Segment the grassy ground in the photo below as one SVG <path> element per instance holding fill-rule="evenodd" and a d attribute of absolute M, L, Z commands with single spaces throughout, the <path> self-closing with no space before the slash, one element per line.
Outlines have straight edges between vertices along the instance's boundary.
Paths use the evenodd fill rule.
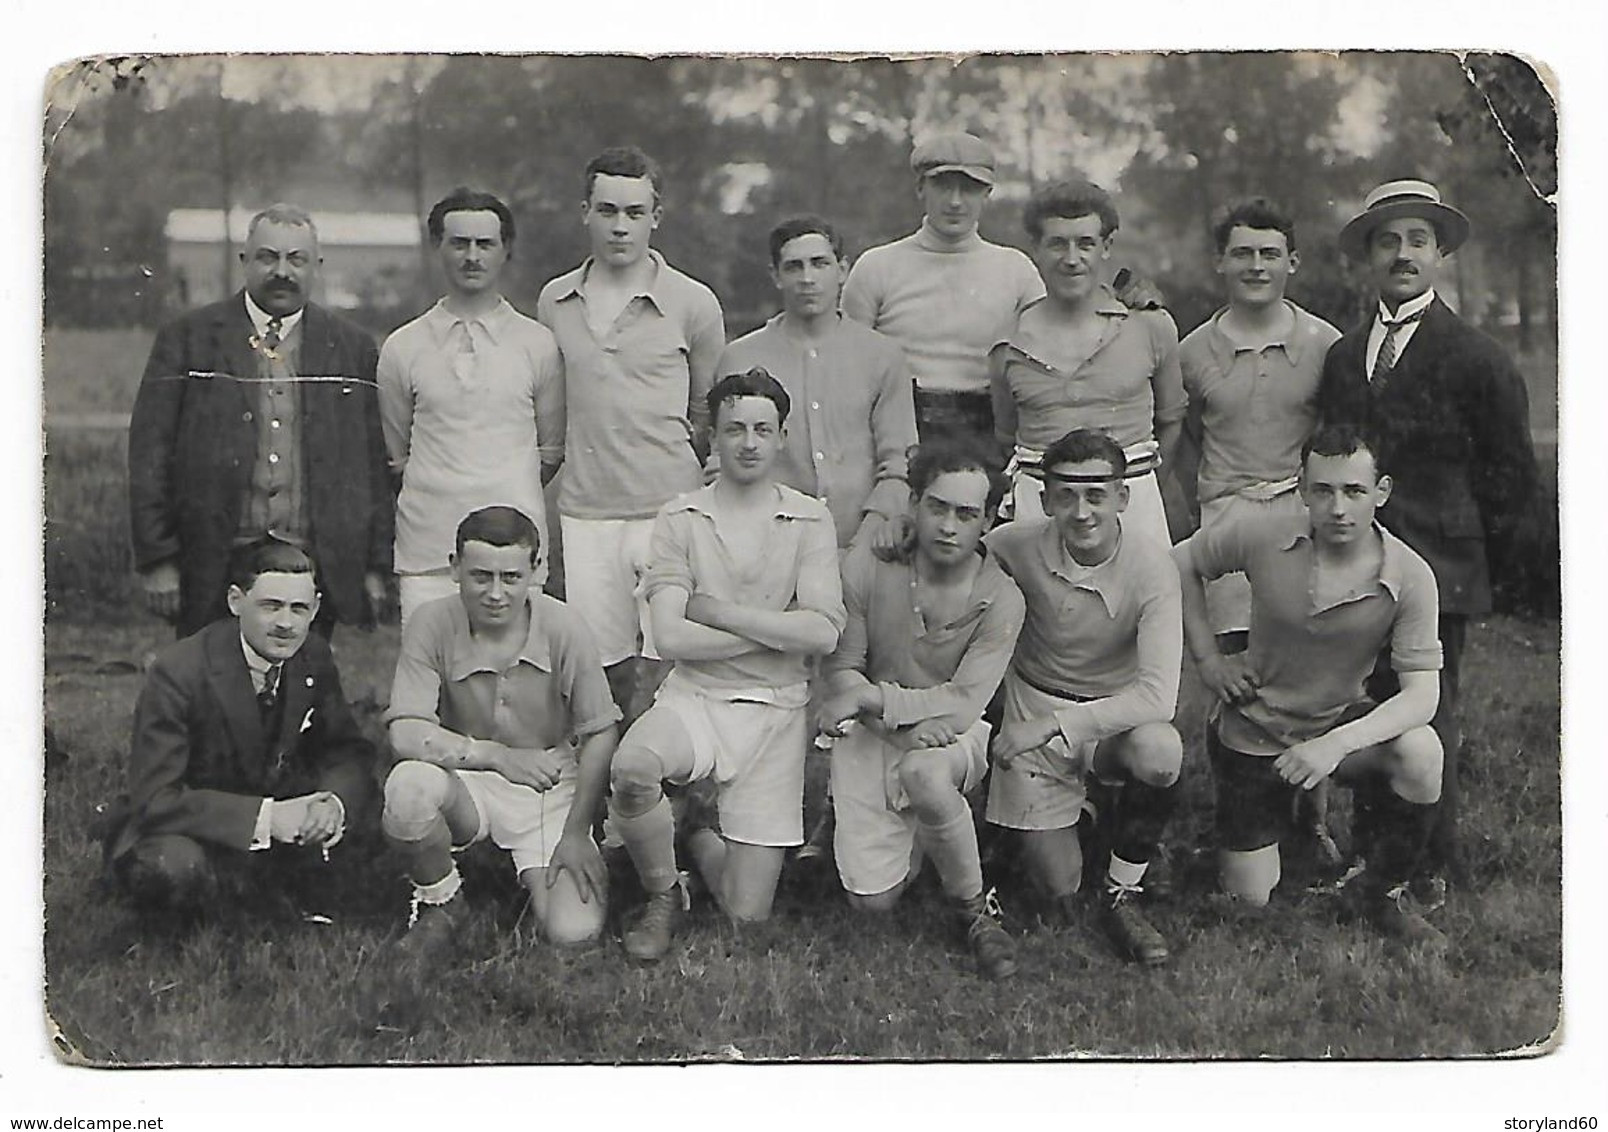
<path fill-rule="evenodd" d="M 995 986 L 971 974 L 932 889 L 920 885 L 905 908 L 882 920 L 854 917 L 841 905 L 829 867 L 789 866 L 775 923 L 758 936 L 737 938 L 701 905 L 681 942 L 661 966 L 633 967 L 618 949 L 614 916 L 605 942 L 567 954 L 526 943 L 518 919 L 521 900 L 504 861 L 493 851 L 470 853 L 465 876 L 479 908 L 462 955 L 400 1011 L 380 1017 L 361 1007 L 359 988 L 405 920 L 408 889 L 394 862 L 378 851 L 333 878 L 329 927 L 265 915 L 225 917 L 181 938 L 150 934 L 98 885 L 96 848 L 85 831 L 94 804 L 119 790 L 125 735 L 144 659 L 167 638 L 154 624 L 111 629 L 52 624 L 47 635 L 47 717 L 67 754 L 49 769 L 45 819 L 48 1007 L 66 1054 L 99 1063 L 625 1062 L 691 1058 L 1028 1058 L 1065 1055 L 1340 1058 L 1474 1055 L 1541 1043 L 1557 1025 L 1560 982 L 1557 626 L 1499 620 L 1475 629 L 1470 658 L 1469 851 L 1475 886 L 1436 917 L 1452 941 L 1446 960 L 1390 948 L 1363 924 L 1343 922 L 1329 901 L 1284 891 L 1273 915 L 1253 921 L 1225 920 L 1197 887 L 1187 848 L 1204 840 L 1209 782 L 1197 749 L 1184 776 L 1188 803 L 1172 841 L 1176 892 L 1154 910 L 1179 952 L 1172 967 L 1145 974 L 1115 959 L 1090 926 L 1051 931 L 1017 920 L 1024 963 L 1015 981 Z M 373 724 L 395 646 L 394 631 L 342 632 L 336 644 L 350 694 Z M 636 903 L 627 871 L 616 873 L 616 905 Z"/>

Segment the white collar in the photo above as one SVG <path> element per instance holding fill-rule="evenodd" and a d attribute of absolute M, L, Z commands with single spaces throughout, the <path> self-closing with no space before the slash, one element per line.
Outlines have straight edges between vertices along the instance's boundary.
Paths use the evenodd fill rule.
<path fill-rule="evenodd" d="M 1432 304 L 1435 298 L 1435 290 L 1431 288 L 1421 295 L 1403 302 L 1393 314 L 1386 309 L 1382 301 L 1379 303 L 1376 319 L 1380 324 L 1388 326 L 1423 312 Z"/>
<path fill-rule="evenodd" d="M 248 292 L 244 292 L 246 310 L 256 332 L 260 336 L 265 334 L 270 320 L 274 317 L 261 309 L 254 301 Z M 290 314 L 280 316 L 281 330 L 281 339 L 289 335 L 294 327 L 298 325 L 305 311 L 305 306 Z"/>
<path fill-rule="evenodd" d="M 264 677 L 278 662 L 272 661 L 258 653 L 249 643 L 242 632 L 240 636 L 240 642 L 245 661 L 250 671 Z"/>

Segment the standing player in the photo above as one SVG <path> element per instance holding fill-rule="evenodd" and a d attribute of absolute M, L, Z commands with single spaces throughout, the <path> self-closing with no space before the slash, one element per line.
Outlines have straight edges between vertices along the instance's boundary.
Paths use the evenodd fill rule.
<path fill-rule="evenodd" d="M 862 253 L 844 283 L 843 310 L 847 316 L 889 336 L 904 348 L 914 374 L 916 419 L 923 439 L 938 431 L 987 437 L 993 425 L 986 363 L 989 348 L 1020 311 L 1044 292 L 1030 261 L 1020 251 L 988 242 L 978 234 L 978 224 L 995 181 L 995 160 L 987 143 L 969 133 L 944 133 L 916 144 L 910 163 L 916 178 L 915 193 L 926 211 L 918 231 Z"/>
<path fill-rule="evenodd" d="M 991 978 L 1007 978 L 1016 971 L 1015 948 L 984 889 L 976 831 L 965 796 L 986 774 L 989 724 L 980 717 L 1009 663 L 1025 613 L 1022 595 L 980 543 L 1007 486 L 978 445 L 939 439 L 916 450 L 909 475 L 916 540 L 903 560 L 882 562 L 864 545 L 852 550 L 843 567 L 847 621 L 837 650 L 824 665 L 831 695 L 822 712 L 828 731 L 840 736 L 832 751 L 833 802 L 837 817 L 834 847 L 840 876 L 852 904 L 869 912 L 890 910 L 913 878 L 922 854 L 931 858 L 980 968 Z"/>
<path fill-rule="evenodd" d="M 1439 190 L 1425 181 L 1386 182 L 1368 194 L 1363 212 L 1348 222 L 1339 239 L 1343 253 L 1366 268 L 1380 301 L 1374 317 L 1336 342 L 1326 357 L 1318 399 L 1319 417 L 1326 422 L 1358 424 L 1377 437 L 1380 462 L 1391 470 L 1395 486 L 1379 516 L 1385 527 L 1425 558 L 1435 574 L 1440 600 L 1438 632 L 1443 651 L 1439 701 L 1433 725 L 1441 740 L 1445 760 L 1438 820 L 1430 848 L 1431 866 L 1458 880 L 1463 872 L 1457 845 L 1458 769 L 1462 738 L 1457 717 L 1462 656 L 1468 619 L 1492 610 L 1491 573 L 1521 550 L 1520 530 L 1538 494 L 1525 384 L 1502 347 L 1461 320 L 1438 297 L 1434 287 L 1446 257 L 1461 245 L 1470 230 L 1466 216 L 1441 202 Z"/>
<path fill-rule="evenodd" d="M 720 302 L 708 288 L 670 266 L 649 244 L 662 216 L 663 177 L 657 164 L 633 146 L 605 149 L 586 166 L 582 213 L 592 253 L 578 268 L 547 283 L 538 299 L 537 316 L 556 336 L 565 367 L 567 410 L 565 461 L 559 496 L 567 600 L 593 633 L 616 703 L 630 713 L 637 680 L 637 655 L 655 655 L 638 591 L 656 511 L 668 500 L 701 484 L 707 427 L 703 403 L 725 340 Z"/>
<path fill-rule="evenodd" d="M 1419 913 L 1407 889 L 1434 816 L 1441 778 L 1441 744 L 1429 724 L 1436 711 L 1440 659 L 1435 578 L 1424 560 L 1373 520 L 1391 492 L 1391 478 L 1379 473 L 1372 450 L 1349 428 L 1328 427 L 1315 434 L 1302 452 L 1301 492 L 1307 512 L 1237 512 L 1202 530 L 1176 547 L 1188 644 L 1205 681 L 1224 690 L 1226 706 L 1207 739 L 1216 781 L 1220 880 L 1227 893 L 1263 906 L 1280 879 L 1279 843 L 1295 788 L 1310 790 L 1330 778 L 1354 784 L 1372 917 L 1387 932 L 1410 940 L 1437 941 L 1441 935 Z M 1211 629 L 1203 581 L 1238 569 L 1248 577 L 1253 613 L 1247 652 L 1225 657 Z M 1401 689 L 1378 705 L 1366 698 L 1363 685 L 1386 646 Z"/>
<path fill-rule="evenodd" d="M 542 488 L 563 460 L 564 398 L 562 361 L 551 332 L 516 310 L 500 293 L 499 280 L 514 251 L 515 227 L 512 211 L 497 196 L 460 187 L 431 207 L 426 229 L 443 269 L 447 294 L 424 314 L 392 333 L 381 348 L 378 370 L 381 419 L 391 467 L 402 476 L 397 505 L 395 563 L 403 628 L 422 603 L 459 592 L 450 564 L 456 523 L 473 509 L 496 503 L 515 507 L 533 518 L 545 553 L 547 525 Z M 546 574 L 544 554 L 536 585 Z"/>
<path fill-rule="evenodd" d="M 1074 428 L 1109 433 L 1124 451 L 1130 500 L 1125 526 L 1167 544 L 1170 538 L 1156 471 L 1172 457 L 1185 407 L 1177 355 L 1178 330 L 1166 310 L 1130 310 L 1101 279 L 1120 218 L 1108 194 L 1092 183 L 1077 181 L 1054 184 L 1032 195 L 1022 218 L 1047 295 L 1022 312 L 1013 329 L 994 347 L 989 360 L 996 437 L 1019 469 L 1013 497 L 1016 517 L 1037 519 L 1045 514 L 1037 472 L 1048 445 Z"/>
<path fill-rule="evenodd" d="M 786 848 L 801 843 L 809 658 L 830 653 L 845 620 L 832 518 L 824 503 L 774 482 L 790 403 L 786 391 L 763 369 L 723 378 L 709 393 L 708 404 L 721 471 L 713 483 L 667 503 L 655 521 L 651 565 L 645 584 L 655 636 L 663 655 L 676 663 L 650 708 L 628 731 L 612 764 L 610 821 L 632 857 L 648 903 L 622 941 L 629 956 L 654 961 L 668 950 L 680 904 L 673 817 L 662 783 L 686 784 L 712 776 L 718 786 L 718 828 L 694 831 L 686 843 L 704 880 L 726 914 L 740 924 L 768 919 Z"/>
<path fill-rule="evenodd" d="M 783 312 L 727 347 L 716 371 L 723 376 L 761 366 L 785 387 L 795 409 L 775 475 L 780 482 L 825 501 L 834 518 L 839 546 L 868 541 L 891 548 L 907 505 L 906 452 L 917 440 L 908 367 L 902 350 L 893 340 L 839 314 L 838 301 L 845 272 L 842 237 L 829 223 L 812 215 L 785 220 L 769 233 L 771 276 L 781 295 Z"/>
<path fill-rule="evenodd" d="M 1123 954 L 1148 966 L 1168 960 L 1168 944 L 1137 905 L 1148 864 L 1173 810 L 1183 746 L 1170 721 L 1176 709 L 1182 649 L 1178 578 L 1166 544 L 1120 520 L 1130 500 L 1123 449 L 1105 434 L 1076 429 L 1049 446 L 1043 458 L 1047 520 L 1008 523 L 991 533 L 987 544 L 1024 594 L 1028 613 L 1003 689 L 1004 710 L 986 811 L 989 822 L 1018 831 L 1030 878 L 1066 915 L 1081 881 L 1082 855 L 1076 824 L 1084 807 L 1086 774 L 1122 788 L 1116 813 L 1098 815 L 1112 830 L 1103 913 L 1106 930 Z"/>
<path fill-rule="evenodd" d="M 456 530 L 452 567 L 459 593 L 427 602 L 416 611 L 403 638 L 387 718 L 392 747 L 399 759 L 385 783 L 383 830 L 406 860 L 414 889 L 414 919 L 402 945 L 405 954 L 427 958 L 450 944 L 467 908 L 452 851 L 487 838 L 510 852 L 544 938 L 554 943 L 579 943 L 595 937 L 604 920 L 607 874 L 591 833 L 607 783 L 619 717 L 585 625 L 564 603 L 533 590 L 540 538 L 531 519 L 513 508 L 493 505 L 467 515 Z"/>

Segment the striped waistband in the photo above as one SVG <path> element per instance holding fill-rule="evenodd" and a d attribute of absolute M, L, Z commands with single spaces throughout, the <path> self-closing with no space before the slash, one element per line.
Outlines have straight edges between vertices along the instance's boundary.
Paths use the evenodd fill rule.
<path fill-rule="evenodd" d="M 1123 478 L 1130 479 L 1140 478 L 1156 471 L 1162 464 L 1158 442 L 1149 440 L 1122 449 L 1128 465 Z M 1042 480 L 1041 466 L 1044 452 L 1018 445 L 1013 452 L 1011 467 L 1007 468 L 1007 473 L 1012 474 L 1019 472 Z"/>

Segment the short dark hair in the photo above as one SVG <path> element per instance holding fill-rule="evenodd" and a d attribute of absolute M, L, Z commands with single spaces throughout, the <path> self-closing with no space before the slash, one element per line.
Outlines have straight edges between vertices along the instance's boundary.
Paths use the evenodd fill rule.
<path fill-rule="evenodd" d="M 1238 225 L 1259 230 L 1277 230 L 1285 236 L 1288 252 L 1296 251 L 1295 223 L 1292 216 L 1275 203 L 1264 197 L 1252 197 L 1238 202 L 1228 208 L 1214 226 L 1213 234 L 1218 255 L 1225 252 L 1232 229 Z"/>
<path fill-rule="evenodd" d="M 988 483 L 986 509 L 991 514 L 995 512 L 1009 489 L 1010 483 L 999 466 L 997 458 L 976 439 L 962 435 L 942 435 L 912 447 L 909 451 L 907 480 L 913 497 L 918 499 L 939 476 L 956 472 L 977 471 L 984 474 Z"/>
<path fill-rule="evenodd" d="M 1119 228 L 1119 215 L 1109 194 L 1102 188 L 1086 180 L 1068 180 L 1052 184 L 1032 194 L 1024 210 L 1022 223 L 1025 231 L 1035 243 L 1042 237 L 1044 220 L 1052 217 L 1071 219 L 1092 215 L 1100 217 L 1101 237 L 1107 237 Z"/>
<path fill-rule="evenodd" d="M 791 407 L 791 400 L 785 389 L 765 368 L 756 366 L 744 372 L 731 374 L 718 381 L 708 392 L 706 401 L 711 427 L 717 422 L 720 407 L 730 401 L 742 397 L 763 397 L 772 401 L 777 407 L 779 424 L 785 424 Z"/>
<path fill-rule="evenodd" d="M 1341 457 L 1353 455 L 1359 452 L 1366 452 L 1371 456 L 1376 476 L 1383 475 L 1378 445 L 1365 430 L 1349 422 L 1325 423 L 1320 424 L 1302 445 L 1300 456 L 1300 468 L 1304 475 L 1308 458 L 1312 454 L 1329 457 Z"/>
<path fill-rule="evenodd" d="M 506 247 L 512 247 L 516 235 L 514 215 L 508 205 L 493 194 L 463 186 L 457 186 L 431 208 L 427 218 L 427 233 L 432 244 L 439 247 L 444 237 L 444 219 L 447 214 L 460 211 L 490 211 L 496 214 L 499 220 L 501 240 Z"/>
<path fill-rule="evenodd" d="M 781 252 L 787 243 L 803 235 L 820 234 L 828 240 L 836 258 L 842 259 L 844 255 L 844 241 L 837 229 L 826 220 L 816 215 L 812 214 L 792 217 L 784 220 L 771 230 L 768 237 L 768 246 L 770 262 L 773 267 L 779 266 Z"/>
<path fill-rule="evenodd" d="M 1113 479 L 1124 478 L 1127 468 L 1127 459 L 1121 446 L 1105 432 L 1088 429 L 1073 429 L 1054 441 L 1045 452 L 1040 466 L 1047 474 L 1060 464 L 1079 463 L 1097 459 L 1107 461 L 1111 466 Z"/>
<path fill-rule="evenodd" d="M 615 146 L 602 150 L 585 167 L 583 199 L 589 201 L 596 177 L 602 175 L 649 179 L 652 186 L 655 206 L 659 206 L 662 202 L 664 187 L 663 173 L 659 164 L 637 146 Z"/>
<path fill-rule="evenodd" d="M 259 576 L 265 573 L 312 574 L 317 585 L 316 565 L 308 552 L 300 547 L 274 538 L 262 537 L 235 549 L 230 555 L 228 565 L 228 583 L 248 593 Z"/>
<path fill-rule="evenodd" d="M 458 525 L 455 537 L 455 555 L 461 557 L 466 544 L 472 540 L 496 547 L 503 547 L 519 545 L 529 547 L 532 566 L 536 562 L 540 547 L 540 535 L 533 521 L 521 510 L 507 505 L 493 505 L 470 512 Z"/>

